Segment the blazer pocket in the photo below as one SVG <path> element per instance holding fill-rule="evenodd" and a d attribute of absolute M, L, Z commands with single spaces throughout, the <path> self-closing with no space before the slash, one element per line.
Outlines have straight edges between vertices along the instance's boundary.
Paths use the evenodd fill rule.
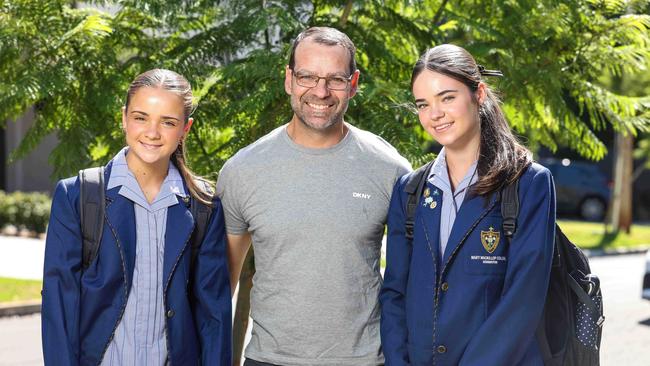
<path fill-rule="evenodd" d="M 502 218 L 500 214 L 492 213 L 482 219 L 467 239 L 460 254 L 464 263 L 464 269 L 466 273 L 474 275 L 504 275 L 506 271 L 508 258 L 508 243 L 502 231 Z"/>

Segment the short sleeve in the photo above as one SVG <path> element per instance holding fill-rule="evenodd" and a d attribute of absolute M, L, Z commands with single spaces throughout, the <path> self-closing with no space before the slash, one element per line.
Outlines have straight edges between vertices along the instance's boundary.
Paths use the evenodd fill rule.
<path fill-rule="evenodd" d="M 227 233 L 234 235 L 245 234 L 248 230 L 248 224 L 245 219 L 241 208 L 243 199 L 242 188 L 242 181 L 237 173 L 236 168 L 232 165 L 231 160 L 228 160 L 221 169 L 217 181 L 216 192 L 221 201 L 223 209 Z"/>

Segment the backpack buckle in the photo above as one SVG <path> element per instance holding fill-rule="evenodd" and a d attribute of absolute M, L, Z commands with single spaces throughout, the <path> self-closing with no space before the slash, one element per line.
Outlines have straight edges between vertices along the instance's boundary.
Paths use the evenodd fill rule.
<path fill-rule="evenodd" d="M 414 227 L 414 222 L 409 220 L 405 224 L 405 235 L 406 239 L 410 241 L 413 239 Z"/>
<path fill-rule="evenodd" d="M 509 238 L 512 238 L 516 228 L 516 224 L 514 220 L 507 220 L 507 219 L 502 222 L 502 227 L 504 231 L 504 235 Z"/>

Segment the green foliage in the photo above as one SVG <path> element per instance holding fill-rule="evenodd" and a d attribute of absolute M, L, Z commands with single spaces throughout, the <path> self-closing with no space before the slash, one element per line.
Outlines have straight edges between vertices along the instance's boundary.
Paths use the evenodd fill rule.
<path fill-rule="evenodd" d="M 25 229 L 37 234 L 45 232 L 49 218 L 50 212 L 51 200 L 49 196 L 45 194 L 36 192 L 28 193 L 20 192 L 6 193 L 0 190 L 0 229 L 5 226 L 10 224 L 20 229 Z"/>
<path fill-rule="evenodd" d="M 419 127 L 416 116 L 403 106 L 411 103 L 409 82 L 412 65 L 426 48 L 442 43 L 455 43 L 465 47 L 487 68 L 500 68 L 507 77 L 493 81 L 502 93 L 505 111 L 513 127 L 534 146 L 569 146 L 589 158 L 601 158 L 607 150 L 594 133 L 608 126 L 635 134 L 648 129 L 648 98 L 617 95 L 598 80 L 605 71 L 617 74 L 645 70 L 650 49 L 648 1 L 596 0 L 527 0 L 451 2 L 446 0 L 305 1 L 301 0 L 264 1 L 254 0 L 224 1 L 193 0 L 91 1 L 90 5 L 111 6 L 112 12 L 89 8 L 75 9 L 68 0 L 0 0 L 0 121 L 18 116 L 33 104 L 37 109 L 37 122 L 12 156 L 15 160 L 25 155 L 47 134 L 56 133 L 61 142 L 50 157 L 56 178 L 71 175 L 82 167 L 105 163 L 124 143 L 119 126 L 125 90 L 135 75 L 154 67 L 166 67 L 186 75 L 194 87 L 198 104 L 193 130 L 188 141 L 191 165 L 197 172 L 214 177 L 225 160 L 240 149 L 290 119 L 291 112 L 283 83 L 290 42 L 304 28 L 315 25 L 335 26 L 349 35 L 357 45 L 361 82 L 358 95 L 352 100 L 345 120 L 383 136 L 417 166 L 429 157 L 422 153 L 431 140 Z"/>

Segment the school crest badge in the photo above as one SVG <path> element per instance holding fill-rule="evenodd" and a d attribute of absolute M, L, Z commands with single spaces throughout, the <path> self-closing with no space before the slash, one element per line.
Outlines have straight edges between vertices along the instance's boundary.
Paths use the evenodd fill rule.
<path fill-rule="evenodd" d="M 494 231 L 493 227 L 490 227 L 488 231 L 481 231 L 481 241 L 483 246 L 488 253 L 493 253 L 496 249 L 499 243 L 500 239 L 500 234 L 498 231 Z"/>

